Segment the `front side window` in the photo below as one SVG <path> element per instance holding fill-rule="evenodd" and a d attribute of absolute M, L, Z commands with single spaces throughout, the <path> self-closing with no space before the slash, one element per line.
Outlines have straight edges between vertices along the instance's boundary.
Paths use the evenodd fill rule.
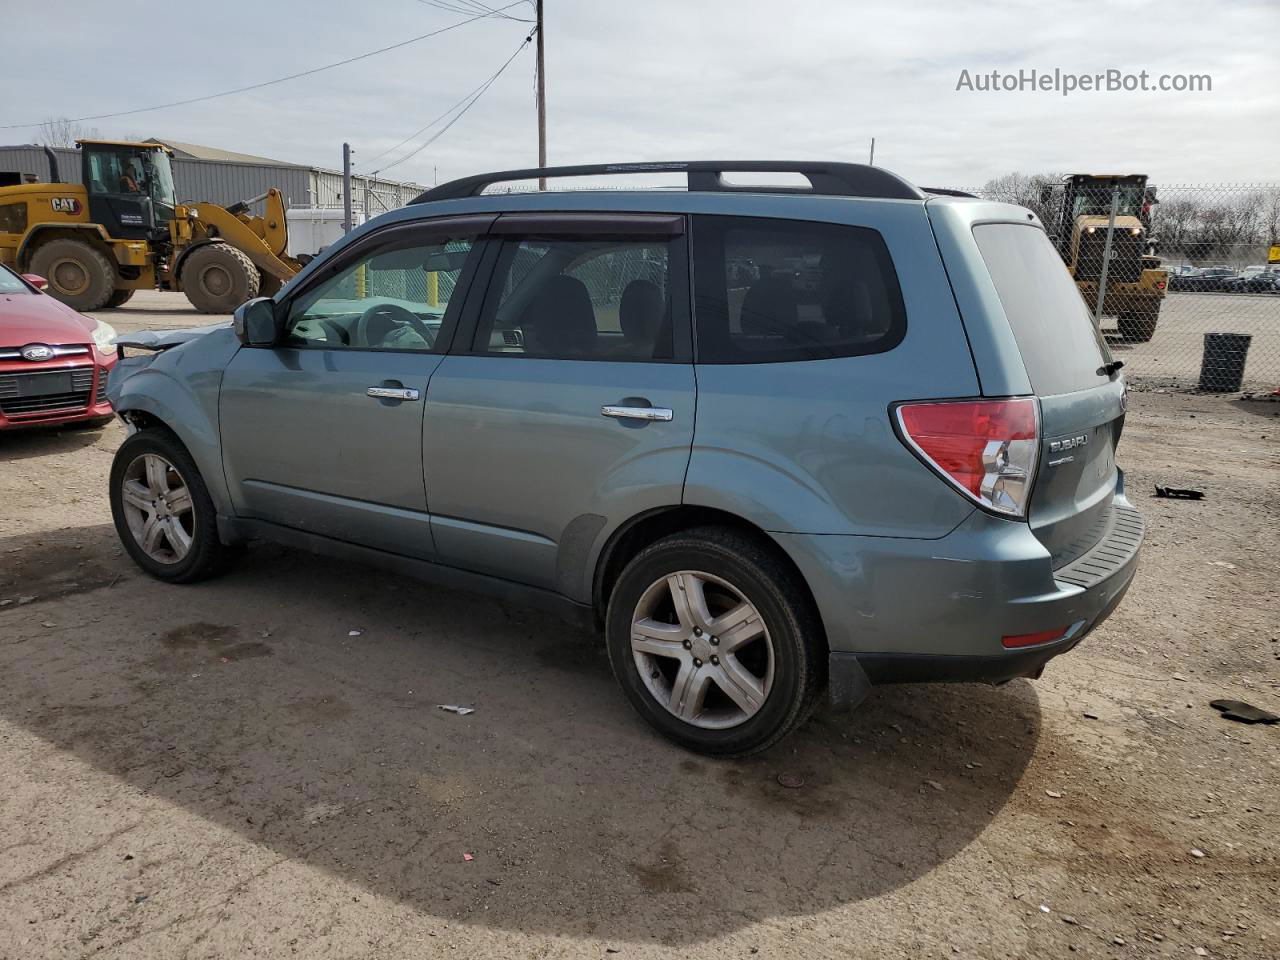
<path fill-rule="evenodd" d="M 699 363 L 742 363 L 821 359 L 883 352 L 896 346 L 905 334 L 905 310 L 895 270 L 882 237 L 874 230 L 835 224 L 756 218 L 702 216 L 694 218 L 695 320 Z"/>
<path fill-rule="evenodd" d="M 641 240 L 550 238 L 507 241 L 503 244 L 474 342 L 475 352 L 557 359 L 665 360 L 673 357 L 670 279 L 674 240 L 653 237 Z"/>
<path fill-rule="evenodd" d="M 461 237 L 428 242 L 406 242 L 375 248 L 295 299 L 290 307 L 288 345 L 309 347 L 431 351 L 449 312 L 461 273 L 474 245 L 473 237 Z"/>

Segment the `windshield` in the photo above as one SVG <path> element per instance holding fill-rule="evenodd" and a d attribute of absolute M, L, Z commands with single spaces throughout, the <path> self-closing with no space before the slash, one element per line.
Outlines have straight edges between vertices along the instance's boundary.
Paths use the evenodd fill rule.
<path fill-rule="evenodd" d="M 26 294 L 31 292 L 27 286 L 18 276 L 11 272 L 8 268 L 0 266 L 0 295 L 22 294 Z"/>
<path fill-rule="evenodd" d="M 176 193 L 169 154 L 161 150 L 156 150 L 149 155 L 149 174 L 148 178 L 149 192 L 155 206 L 157 222 L 172 219 L 176 198 Z"/>
<path fill-rule="evenodd" d="M 1089 216 L 1109 217 L 1112 197 L 1112 187 L 1104 182 L 1078 185 L 1073 198 L 1072 217 Z M 1145 192 L 1141 184 L 1120 184 L 1118 191 L 1116 216 L 1140 216 Z"/>

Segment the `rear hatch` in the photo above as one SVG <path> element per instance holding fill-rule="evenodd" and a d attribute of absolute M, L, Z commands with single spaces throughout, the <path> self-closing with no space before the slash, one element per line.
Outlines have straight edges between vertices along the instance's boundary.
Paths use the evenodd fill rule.
<path fill-rule="evenodd" d="M 1109 366 L 1113 359 L 1073 281 L 1044 231 L 1031 223 L 977 223 L 973 233 L 1017 342 L 1033 390 L 1040 399 L 1042 443 L 1037 473 L 1027 513 L 1033 532 L 1053 557 L 1055 569 L 1070 563 L 1098 543 L 1112 527 L 1113 495 L 1118 484 L 1115 451 L 1124 422 L 1125 398 L 1123 379 Z"/>

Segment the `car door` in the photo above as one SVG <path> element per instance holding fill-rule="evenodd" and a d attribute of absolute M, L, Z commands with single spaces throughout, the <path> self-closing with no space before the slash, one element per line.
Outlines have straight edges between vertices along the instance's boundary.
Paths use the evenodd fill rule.
<path fill-rule="evenodd" d="M 488 280 L 482 301 L 473 296 L 454 350 L 442 361 L 428 389 L 424 447 L 433 532 L 441 560 L 463 568 L 557 591 L 584 600 L 585 564 L 593 544 L 625 518 L 651 508 L 679 503 L 692 442 L 695 394 L 689 326 L 687 258 L 683 216 L 507 214 L 494 223 L 486 257 Z"/>
<path fill-rule="evenodd" d="M 220 427 L 225 473 L 237 514 L 407 556 L 434 557 L 422 463 L 423 408 L 429 382 L 451 338 L 480 248 L 478 241 L 493 217 L 445 219 L 391 227 L 367 236 L 341 251 L 277 308 L 285 318 L 282 342 L 273 348 L 241 348 L 226 369 L 220 392 Z"/>

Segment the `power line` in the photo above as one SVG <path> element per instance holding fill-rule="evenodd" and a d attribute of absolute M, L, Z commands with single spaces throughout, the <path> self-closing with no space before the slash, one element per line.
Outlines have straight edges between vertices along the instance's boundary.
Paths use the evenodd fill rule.
<path fill-rule="evenodd" d="M 364 166 L 371 165 L 381 158 L 396 151 L 447 117 L 473 97 L 482 92 L 505 70 L 506 66 L 515 55 L 511 58 L 494 74 L 451 106 L 439 116 L 414 132 L 395 145 L 381 152 L 362 164 Z M 527 37 L 516 50 L 517 55 L 529 41 Z"/>
<path fill-rule="evenodd" d="M 459 112 L 443 127 L 419 146 L 401 158 L 380 168 L 374 174 L 386 171 L 410 159 L 435 142 L 446 132 L 481 98 L 531 41 L 536 31 L 531 31 L 517 49 L 493 75 L 464 100 L 465 104 Z M 457 103 L 450 109 L 401 143 L 394 149 L 433 126 L 458 107 Z"/>
<path fill-rule="evenodd" d="M 220 92 L 157 105 L 110 113 L 72 118 L 68 122 L 80 122 L 120 117 L 207 101 L 263 88 L 308 76 L 363 60 L 431 38 L 492 15 L 491 13 L 482 13 L 451 25 L 372 51 L 342 60 L 289 75 Z M 0 130 L 41 126 L 43 120 L 31 123 L 0 124 Z M 518 0 L 492 12 L 497 13 L 517 5 L 524 0 Z"/>
<path fill-rule="evenodd" d="M 517 22 L 528 23 L 533 21 L 521 18 L 513 17 L 502 11 L 508 8 L 496 9 L 476 0 L 431 0 L 417 0 L 419 3 L 449 12 L 465 15 L 473 15 L 479 13 L 488 16 L 495 16 Z M 528 2 L 528 0 L 521 0 L 521 2 Z"/>

